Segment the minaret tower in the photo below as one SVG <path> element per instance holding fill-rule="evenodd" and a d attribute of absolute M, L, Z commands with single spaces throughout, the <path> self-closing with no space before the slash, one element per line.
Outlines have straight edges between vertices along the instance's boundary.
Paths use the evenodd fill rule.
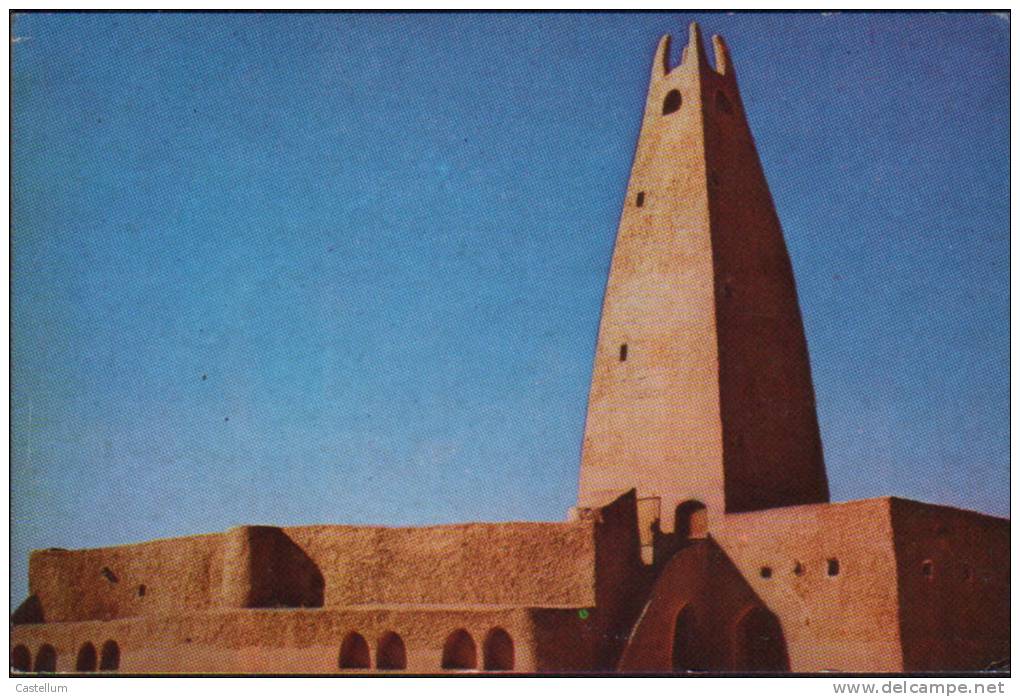
<path fill-rule="evenodd" d="M 720 36 L 713 37 L 715 69 L 707 61 L 698 26 L 692 23 L 680 65 L 670 69 L 670 36 L 662 37 L 655 56 L 647 101 L 604 299 L 583 446 L 579 496 L 580 507 L 598 506 L 616 493 L 636 487 L 638 497 L 656 501 L 661 530 L 672 531 L 676 506 L 693 500 L 706 505 L 710 519 L 719 514 L 829 501 L 807 349 L 791 266 L 773 204 L 742 105 L 729 52 Z"/>

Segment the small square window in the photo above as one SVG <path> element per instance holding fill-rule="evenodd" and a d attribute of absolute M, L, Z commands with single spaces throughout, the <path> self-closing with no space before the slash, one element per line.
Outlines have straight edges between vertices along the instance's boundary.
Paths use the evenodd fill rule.
<path fill-rule="evenodd" d="M 636 207 L 642 207 L 644 203 L 645 199 L 645 192 L 642 191 L 637 193 L 636 200 Z"/>

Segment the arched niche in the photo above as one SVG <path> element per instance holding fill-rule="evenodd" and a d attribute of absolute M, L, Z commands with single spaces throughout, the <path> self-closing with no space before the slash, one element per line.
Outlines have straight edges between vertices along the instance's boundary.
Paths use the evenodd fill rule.
<path fill-rule="evenodd" d="M 496 627 L 489 631 L 484 642 L 483 657 L 483 666 L 486 671 L 511 671 L 514 667 L 514 645 L 509 633 L 500 627 Z"/>
<path fill-rule="evenodd" d="M 339 669 L 366 669 L 370 668 L 370 652 L 368 644 L 364 637 L 360 634 L 356 632 L 349 632 L 342 642 L 339 655 L 338 663 Z"/>
<path fill-rule="evenodd" d="M 463 629 L 458 629 L 449 635 L 444 644 L 442 659 L 442 668 L 449 670 L 473 670 L 477 668 L 477 652 L 475 642 L 469 633 Z"/>
<path fill-rule="evenodd" d="M 379 639 L 377 650 L 377 669 L 382 670 L 405 670 L 407 665 L 406 648 L 400 635 L 394 632 L 388 632 Z"/>

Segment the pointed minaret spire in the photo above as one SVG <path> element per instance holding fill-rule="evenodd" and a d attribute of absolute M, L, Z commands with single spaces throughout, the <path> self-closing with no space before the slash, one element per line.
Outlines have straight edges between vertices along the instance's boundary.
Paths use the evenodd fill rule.
<path fill-rule="evenodd" d="M 828 493 L 807 350 L 792 271 L 782 234 L 738 92 L 730 53 L 720 36 L 713 37 L 716 70 L 707 61 L 698 25 L 692 22 L 682 64 L 670 71 L 668 34 L 661 39 L 656 50 L 646 108 L 620 224 L 602 312 L 582 453 L 579 506 L 596 506 L 634 487 L 642 504 L 642 542 L 649 544 L 655 519 L 662 531 L 672 531 L 676 506 L 694 500 L 708 507 L 709 519 L 727 513 L 828 501 Z"/>

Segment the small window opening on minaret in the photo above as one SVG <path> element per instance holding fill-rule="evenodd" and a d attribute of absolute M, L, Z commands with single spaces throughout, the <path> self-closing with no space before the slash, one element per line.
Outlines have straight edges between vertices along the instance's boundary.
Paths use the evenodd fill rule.
<path fill-rule="evenodd" d="M 645 199 L 645 192 L 642 191 L 637 193 L 636 200 L 636 207 L 642 207 L 644 203 Z"/>
<path fill-rule="evenodd" d="M 934 568 L 932 560 L 925 560 L 922 564 L 922 573 L 925 578 L 929 579 L 933 578 L 934 574 Z"/>
<path fill-rule="evenodd" d="M 624 343 L 620 345 L 619 352 L 619 360 L 622 362 L 626 361 L 628 356 L 628 344 Z"/>
<path fill-rule="evenodd" d="M 835 558 L 829 558 L 827 564 L 827 570 L 828 576 L 837 576 L 840 572 L 840 567 L 839 560 Z"/>
<path fill-rule="evenodd" d="M 767 566 L 760 567 L 760 576 L 764 579 L 768 579 L 772 577 L 772 571 L 771 567 Z"/>
<path fill-rule="evenodd" d="M 722 90 L 716 92 L 715 97 L 717 111 L 727 114 L 732 114 L 733 109 L 731 103 L 725 94 Z"/>
<path fill-rule="evenodd" d="M 667 94 L 664 100 L 662 114 L 667 115 L 676 112 L 681 107 L 682 99 L 681 93 L 677 90 L 670 90 Z"/>

